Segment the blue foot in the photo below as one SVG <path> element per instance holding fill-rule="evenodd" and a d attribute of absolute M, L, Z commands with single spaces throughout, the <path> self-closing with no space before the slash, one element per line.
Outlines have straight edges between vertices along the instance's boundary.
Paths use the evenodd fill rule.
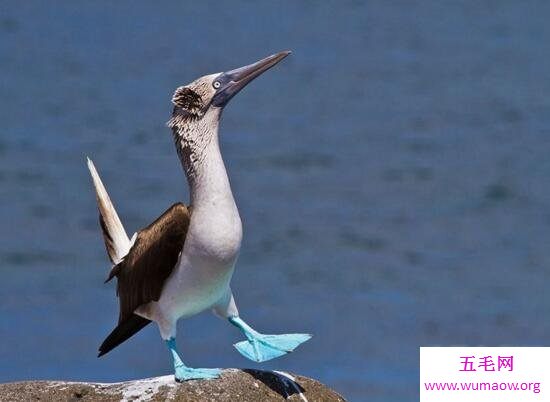
<path fill-rule="evenodd" d="M 219 378 L 221 373 L 220 369 L 191 368 L 184 365 L 175 365 L 175 379 L 177 382 L 181 382 L 189 380 L 208 379 L 212 379 Z"/>
<path fill-rule="evenodd" d="M 272 335 L 254 334 L 251 339 L 234 344 L 235 348 L 244 356 L 249 359 L 256 362 L 264 362 L 284 355 L 292 351 L 297 347 L 311 338 L 311 335 L 307 334 L 290 334 Z"/>
<path fill-rule="evenodd" d="M 293 334 L 271 335 L 266 335 L 259 333 L 246 324 L 240 317 L 230 317 L 228 320 L 235 326 L 241 330 L 247 339 L 234 345 L 237 350 L 244 356 L 249 359 L 256 362 L 264 362 L 281 356 L 293 351 L 297 347 L 311 338 L 310 334 Z"/>
<path fill-rule="evenodd" d="M 181 382 L 189 380 L 210 379 L 214 379 L 219 377 L 222 370 L 215 368 L 216 369 L 193 368 L 187 367 L 182 361 L 180 357 L 177 352 L 176 346 L 176 342 L 174 338 L 169 338 L 166 342 L 169 349 L 173 357 L 175 374 L 175 379 L 177 382 Z"/>

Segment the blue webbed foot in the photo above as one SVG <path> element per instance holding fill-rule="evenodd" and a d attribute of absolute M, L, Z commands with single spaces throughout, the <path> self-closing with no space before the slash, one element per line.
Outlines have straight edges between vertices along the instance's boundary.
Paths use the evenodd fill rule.
<path fill-rule="evenodd" d="M 212 379 L 219 378 L 221 373 L 221 369 L 213 368 L 215 369 L 197 368 L 191 368 L 184 365 L 175 365 L 175 379 L 177 382 L 181 382 L 189 380 L 208 379 Z"/>
<path fill-rule="evenodd" d="M 288 334 L 274 335 L 254 334 L 247 340 L 236 343 L 234 346 L 242 355 L 251 360 L 257 362 L 264 362 L 284 355 L 292 351 L 297 347 L 311 338 L 311 335 L 307 334 Z"/>
<path fill-rule="evenodd" d="M 249 359 L 256 362 L 264 362 L 281 356 L 293 351 L 297 347 L 311 338 L 312 336 L 308 334 L 294 334 L 266 335 L 259 333 L 246 324 L 239 316 L 229 318 L 230 322 L 241 330 L 248 340 L 234 344 L 234 347 L 244 356 Z"/>
<path fill-rule="evenodd" d="M 169 338 L 166 342 L 169 349 L 173 357 L 175 374 L 175 379 L 177 382 L 181 382 L 189 380 L 210 379 L 214 379 L 220 377 L 222 370 L 216 368 L 212 369 L 198 368 L 191 368 L 186 366 L 182 361 L 176 350 L 176 343 L 174 338 Z"/>

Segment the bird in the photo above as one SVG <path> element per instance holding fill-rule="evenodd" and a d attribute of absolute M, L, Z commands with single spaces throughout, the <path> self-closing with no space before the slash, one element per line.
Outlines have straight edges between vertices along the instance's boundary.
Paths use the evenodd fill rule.
<path fill-rule="evenodd" d="M 206 75 L 176 89 L 172 97 L 173 111 L 167 125 L 172 131 L 174 143 L 189 186 L 190 204 L 175 203 L 153 222 L 129 238 L 92 160 L 88 158 L 87 163 L 95 189 L 101 230 L 112 268 L 105 283 L 116 277 L 119 308 L 118 324 L 100 345 L 98 357 L 106 354 L 152 322 L 156 323 L 172 357 L 175 380 L 179 382 L 195 379 L 213 379 L 221 376 L 221 368 L 189 368 L 180 356 L 176 344 L 176 324 L 178 320 L 193 316 L 209 309 L 240 330 L 246 339 L 233 345 L 243 356 L 255 362 L 263 362 L 285 355 L 311 338 L 310 334 L 303 333 L 271 335 L 257 331 L 240 317 L 231 287 L 231 281 L 242 242 L 242 224 L 221 154 L 218 133 L 219 124 L 224 108 L 233 97 L 254 79 L 277 64 L 289 55 L 291 51 L 282 51 L 240 68 L 224 72 Z"/>

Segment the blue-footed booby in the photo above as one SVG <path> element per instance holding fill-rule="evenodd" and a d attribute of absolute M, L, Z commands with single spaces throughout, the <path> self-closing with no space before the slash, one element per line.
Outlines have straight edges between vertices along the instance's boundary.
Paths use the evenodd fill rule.
<path fill-rule="evenodd" d="M 106 282 L 116 277 L 120 310 L 118 324 L 99 347 L 99 356 L 104 355 L 136 333 L 152 321 L 156 322 L 172 356 L 176 381 L 217 378 L 221 369 L 201 369 L 186 367 L 176 349 L 176 324 L 179 319 L 189 317 L 211 308 L 215 314 L 227 320 L 241 331 L 247 339 L 234 345 L 242 355 L 256 362 L 262 362 L 287 354 L 312 336 L 308 334 L 265 335 L 255 330 L 240 317 L 230 285 L 236 261 L 241 247 L 242 231 L 241 221 L 220 151 L 218 136 L 218 128 L 223 109 L 231 98 L 255 78 L 285 58 L 291 52 L 285 51 L 270 56 L 250 65 L 226 72 L 207 75 L 177 89 L 172 97 L 173 113 L 168 125 L 172 130 L 176 148 L 190 187 L 190 206 L 177 202 L 152 223 L 129 238 L 102 182 L 92 162 L 88 158 L 88 165 L 96 191 L 100 222 L 108 255 L 113 265 Z"/>

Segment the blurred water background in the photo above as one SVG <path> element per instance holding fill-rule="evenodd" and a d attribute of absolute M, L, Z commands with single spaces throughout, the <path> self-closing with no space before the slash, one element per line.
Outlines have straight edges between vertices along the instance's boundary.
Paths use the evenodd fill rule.
<path fill-rule="evenodd" d="M 284 49 L 294 50 L 292 56 L 250 86 L 225 109 L 221 130 L 222 148 L 244 224 L 244 242 L 233 283 L 242 315 L 260 330 L 270 332 L 310 331 L 316 336 L 294 354 L 263 364 L 261 368 L 293 371 L 322 380 L 353 401 L 417 401 L 420 345 L 548 345 L 550 306 L 547 297 L 550 230 L 550 44 L 549 3 L 542 1 L 402 1 L 355 2 L 141 2 L 78 2 L 2 1 L 0 7 L 0 380 L 47 379 L 115 381 L 170 373 L 170 359 L 156 327 L 152 325 L 102 359 L 95 358 L 97 347 L 117 321 L 117 303 L 113 284 L 102 285 L 109 267 L 99 231 L 94 194 L 85 163 L 86 154 L 94 160 L 129 232 L 144 227 L 176 200 L 187 200 L 187 186 L 165 123 L 171 112 L 170 98 L 174 88 L 207 73 L 231 69 Z M 242 337 L 234 328 L 207 313 L 179 324 L 179 341 L 183 356 L 190 365 L 209 367 L 259 367 L 243 359 L 230 345 Z"/>

